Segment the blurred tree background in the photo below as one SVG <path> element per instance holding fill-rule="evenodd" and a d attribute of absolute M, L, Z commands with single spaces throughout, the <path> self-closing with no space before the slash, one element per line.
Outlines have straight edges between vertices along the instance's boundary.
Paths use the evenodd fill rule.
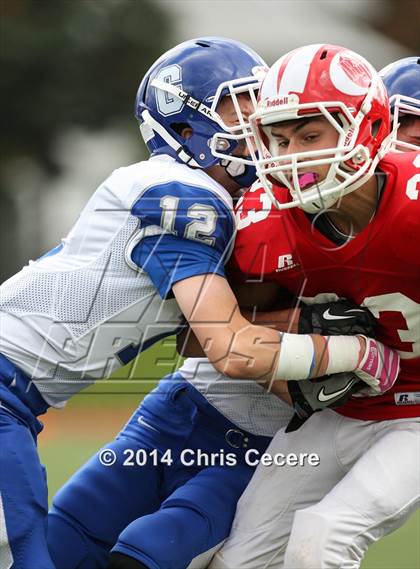
<path fill-rule="evenodd" d="M 28 203 L 22 203 L 12 182 L 17 170 L 27 167 L 41 179 L 59 175 L 61 166 L 54 148 L 60 135 L 69 128 L 80 127 L 89 130 L 99 130 L 120 123 L 137 134 L 137 127 L 133 115 L 134 96 L 142 76 L 149 66 L 172 42 L 168 15 L 157 3 L 147 0 L 77 0 L 58 2 L 43 0 L 1 0 L 1 72 L 0 76 L 2 133 L 0 143 L 1 168 L 0 177 L 0 254 L 1 277 L 2 281 L 28 261 L 19 244 L 21 238 L 18 232 L 19 208 L 30 208 L 32 218 L 41 220 L 38 191 L 42 193 L 42 184 L 34 183 Z M 37 241 L 35 224 L 30 236 Z M 138 150 L 140 159 L 141 145 L 139 141 Z"/>
<path fill-rule="evenodd" d="M 379 10 L 372 11 L 369 21 L 373 28 L 379 31 L 389 38 L 398 42 L 409 49 L 412 55 L 420 55 L 420 4 L 419 0 L 387 0 L 386 6 L 386 10 Z"/>

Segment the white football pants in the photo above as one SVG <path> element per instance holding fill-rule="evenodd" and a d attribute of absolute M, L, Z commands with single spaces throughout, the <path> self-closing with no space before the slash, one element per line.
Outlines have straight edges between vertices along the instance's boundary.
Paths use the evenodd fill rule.
<path fill-rule="evenodd" d="M 318 453 L 320 460 L 319 466 L 259 466 L 239 502 L 231 534 L 210 565 L 211 569 L 271 569 L 275 568 L 298 569 L 358 568 L 369 545 L 401 526 L 420 504 L 420 418 L 377 422 L 348 419 L 328 409 L 312 416 L 298 431 L 286 435 L 283 429 L 277 433 L 267 450 L 271 455 L 303 452 Z"/>

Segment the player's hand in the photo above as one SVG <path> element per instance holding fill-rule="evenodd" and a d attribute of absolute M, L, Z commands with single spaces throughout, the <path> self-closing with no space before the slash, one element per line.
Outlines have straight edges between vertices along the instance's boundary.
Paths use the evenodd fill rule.
<path fill-rule="evenodd" d="M 354 372 L 355 375 L 369 386 L 369 390 L 363 390 L 363 395 L 379 395 L 389 390 L 394 384 L 398 376 L 400 368 L 400 360 L 399 355 L 395 351 L 381 343 L 371 338 L 364 337 L 366 344 L 365 351 L 357 368 Z"/>
<path fill-rule="evenodd" d="M 333 302 L 309 305 L 301 305 L 301 308 L 298 327 L 298 332 L 302 334 L 339 335 L 357 335 L 359 334 L 371 337 L 375 337 L 375 319 L 371 312 L 367 309 L 359 306 L 345 299 L 343 299 Z"/>
<path fill-rule="evenodd" d="M 343 405 L 351 395 L 364 388 L 366 384 L 351 372 L 345 372 L 325 376 L 316 380 L 292 381 L 287 382 L 289 393 L 292 399 L 295 413 L 286 428 L 286 432 L 291 432 L 296 430 L 314 413 L 329 407 L 335 407 Z"/>

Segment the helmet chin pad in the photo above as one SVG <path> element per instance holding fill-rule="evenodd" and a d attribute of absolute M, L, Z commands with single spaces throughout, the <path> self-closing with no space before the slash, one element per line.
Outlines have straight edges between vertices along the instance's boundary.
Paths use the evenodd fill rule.
<path fill-rule="evenodd" d="M 240 188 L 247 188 L 251 186 L 255 181 L 257 177 L 256 172 L 256 168 L 252 165 L 243 163 L 239 163 L 235 161 L 229 160 L 229 158 L 219 160 L 221 165 L 225 170 L 227 174 L 233 181 L 237 183 Z"/>
<path fill-rule="evenodd" d="M 333 207 L 341 197 L 341 195 L 334 194 L 330 195 L 325 195 L 325 190 L 335 187 L 339 183 L 337 179 L 324 180 L 318 183 L 315 182 L 315 187 L 313 181 L 316 174 L 306 173 L 299 176 L 299 182 L 301 183 L 301 177 L 312 176 L 305 181 L 306 190 L 300 184 L 300 189 L 303 190 L 303 197 L 306 197 L 305 194 L 311 194 L 311 200 L 306 203 L 300 204 L 300 208 L 309 213 L 317 213 L 323 210 L 327 210 Z M 294 192 L 291 191 L 292 196 L 295 197 Z M 315 198 L 312 196 L 319 196 Z"/>

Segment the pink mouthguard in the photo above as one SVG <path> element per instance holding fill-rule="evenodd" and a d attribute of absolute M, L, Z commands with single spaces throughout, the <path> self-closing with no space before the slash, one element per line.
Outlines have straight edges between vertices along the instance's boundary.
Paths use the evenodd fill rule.
<path fill-rule="evenodd" d="M 309 173 L 305 173 L 298 176 L 299 184 L 300 189 L 303 190 L 309 186 L 310 186 L 317 182 L 318 176 L 317 174 L 308 172 Z"/>

